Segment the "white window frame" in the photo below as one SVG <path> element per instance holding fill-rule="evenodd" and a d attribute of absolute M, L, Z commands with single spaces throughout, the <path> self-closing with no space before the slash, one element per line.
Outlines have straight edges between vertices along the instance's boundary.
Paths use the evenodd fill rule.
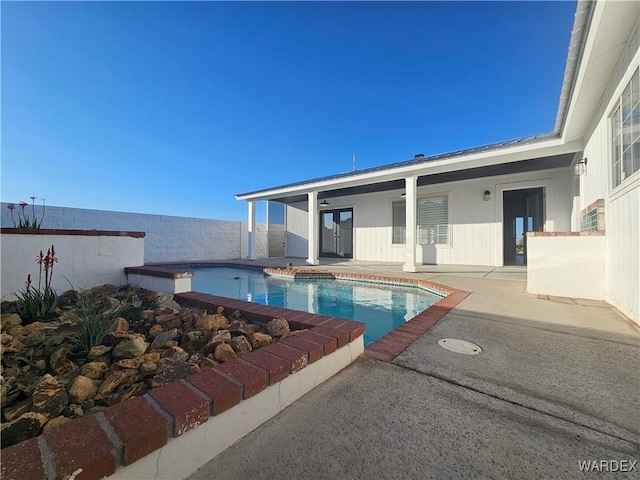
<path fill-rule="evenodd" d="M 448 194 L 433 194 L 435 195 L 421 196 L 417 200 L 416 216 L 417 229 L 416 244 L 424 246 L 451 246 L 451 232 L 449 220 L 449 198 Z M 393 200 L 391 203 L 391 215 L 392 219 L 391 224 L 391 241 L 392 245 L 402 245 L 406 244 L 406 200 Z M 436 217 L 429 226 L 429 221 L 424 218 L 429 213 L 424 211 L 425 206 L 439 200 L 444 204 L 446 210 L 444 212 L 433 212 L 437 215 L 440 215 L 440 222 Z"/>
<path fill-rule="evenodd" d="M 406 202 L 404 198 L 400 200 L 393 200 L 391 206 L 391 212 L 392 220 L 391 224 L 392 228 L 392 245 L 406 245 Z M 400 217 L 395 216 L 400 214 Z"/>
<path fill-rule="evenodd" d="M 615 189 L 626 182 L 630 177 L 640 171 L 640 68 L 636 67 L 625 87 L 613 106 L 609 119 L 610 123 L 611 161 L 611 186 Z"/>
<path fill-rule="evenodd" d="M 441 194 L 439 195 L 432 195 L 419 198 L 417 208 L 417 227 L 418 231 L 417 238 L 417 243 L 423 246 L 450 246 L 449 200 L 447 194 Z M 433 214 L 435 218 L 425 218 Z M 444 206 L 444 211 L 441 207 Z"/>

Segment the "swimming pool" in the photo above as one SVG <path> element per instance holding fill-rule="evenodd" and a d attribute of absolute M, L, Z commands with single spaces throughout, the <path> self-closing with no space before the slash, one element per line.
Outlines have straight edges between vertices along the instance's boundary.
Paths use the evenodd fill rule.
<path fill-rule="evenodd" d="M 291 279 L 266 275 L 260 270 L 230 267 L 196 268 L 191 290 L 215 295 L 279 307 L 359 321 L 367 324 L 363 342 L 368 345 L 392 330 L 400 326 L 441 299 L 442 295 L 411 287 L 377 284 L 346 280 L 324 279 Z"/>

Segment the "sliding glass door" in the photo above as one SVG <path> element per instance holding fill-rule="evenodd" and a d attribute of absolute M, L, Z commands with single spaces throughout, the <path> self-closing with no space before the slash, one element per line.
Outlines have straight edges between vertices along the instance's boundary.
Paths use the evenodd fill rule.
<path fill-rule="evenodd" d="M 320 256 L 325 257 L 353 258 L 353 209 L 340 209 L 338 210 L 327 210 L 320 212 Z"/>

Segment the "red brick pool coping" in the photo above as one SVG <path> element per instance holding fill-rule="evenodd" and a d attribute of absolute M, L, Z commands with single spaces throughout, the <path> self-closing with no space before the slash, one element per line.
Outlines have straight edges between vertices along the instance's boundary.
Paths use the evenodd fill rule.
<path fill-rule="evenodd" d="M 15 480 L 49 480 L 53 478 L 69 478 L 79 471 L 78 480 L 98 479 L 114 474 L 119 466 L 126 466 L 165 446 L 170 438 L 179 436 L 264 390 L 362 336 L 365 330 L 363 323 L 200 293 L 189 292 L 174 295 L 182 304 L 215 310 L 219 305 L 230 311 L 240 310 L 249 321 L 265 324 L 274 317 L 286 318 L 293 329 L 304 331 L 234 360 L 199 372 L 152 390 L 144 396 L 131 398 L 97 413 L 77 418 L 40 436 L 3 449 L 0 464 L 0 478 Z M 390 362 L 468 296 L 468 292 L 447 287 L 423 280 L 410 278 L 336 272 L 327 272 L 335 278 L 369 282 L 415 286 L 442 293 L 445 297 L 420 314 L 366 347 L 365 354 L 379 360 Z M 180 272 L 168 271 L 165 266 L 135 267 L 139 273 L 180 278 Z M 241 265 L 218 263 L 205 265 L 245 267 Z"/>
<path fill-rule="evenodd" d="M 187 278 L 191 278 L 195 275 L 193 271 L 185 271 L 161 267 L 159 266 L 142 266 L 138 267 L 125 267 L 125 275 L 134 274 L 139 274 L 157 277 L 174 279 Z"/>
<path fill-rule="evenodd" d="M 146 395 L 132 398 L 107 408 L 103 411 L 77 418 L 44 434 L 1 450 L 0 477 L 4 480 L 49 480 L 56 478 L 98 479 L 114 474 L 119 466 L 126 466 L 165 446 L 170 438 L 179 436 L 264 390 L 362 336 L 366 327 L 363 323 L 252 303 L 195 292 L 174 295 L 182 304 L 215 310 L 219 305 L 230 311 L 240 310 L 249 321 L 265 324 L 274 317 L 286 318 L 294 329 L 304 331 L 220 365 L 202 370 L 185 378 L 153 389 Z M 76 478 L 72 475 L 80 470 Z"/>
<path fill-rule="evenodd" d="M 328 278 L 352 280 L 365 282 L 418 287 L 444 295 L 445 297 L 401 326 L 393 330 L 365 348 L 365 354 L 382 361 L 391 362 L 407 348 L 468 296 L 470 292 L 445 286 L 418 278 L 399 277 L 387 275 L 378 275 L 342 272 L 305 266 L 297 266 L 289 268 L 266 267 L 257 263 L 248 264 L 212 261 L 214 262 L 183 262 L 153 266 L 137 267 L 137 273 L 144 273 L 144 269 L 161 268 L 174 273 L 176 268 L 181 269 L 204 267 L 223 267 L 257 269 L 271 275 L 295 279 Z"/>
<path fill-rule="evenodd" d="M 365 348 L 365 354 L 374 358 L 385 361 L 390 362 L 436 324 L 440 320 L 468 296 L 470 292 L 454 289 L 447 289 L 451 292 L 445 297 L 401 326 L 393 330 L 377 340 Z"/>
<path fill-rule="evenodd" d="M 329 270 L 304 272 L 304 267 L 296 267 L 295 271 L 288 273 L 286 269 L 276 268 L 264 268 L 265 273 L 280 276 L 289 276 L 293 278 L 320 278 L 325 277 L 361 281 L 371 283 L 377 283 L 418 287 L 441 294 L 446 296 L 427 309 L 411 319 L 401 326 L 389 332 L 365 348 L 366 355 L 379 360 L 389 362 L 393 360 L 468 296 L 470 292 L 443 286 L 435 283 L 420 279 L 382 275 L 361 274 L 338 272 Z"/>
<path fill-rule="evenodd" d="M 266 267 L 257 263 L 249 264 L 242 264 L 220 261 L 221 262 L 184 262 L 140 267 L 136 267 L 136 273 L 143 273 L 160 276 L 162 271 L 164 276 L 169 276 L 168 272 L 176 272 L 176 269 L 191 269 L 201 267 L 223 267 L 257 269 L 261 270 L 270 275 L 295 279 L 328 278 L 360 281 L 370 283 L 377 283 L 417 287 L 445 295 L 445 297 L 401 326 L 388 333 L 365 348 L 365 354 L 382 361 L 390 362 L 407 348 L 468 296 L 470 292 L 445 286 L 418 278 L 399 277 L 387 275 L 378 275 L 342 272 L 303 266 L 297 266 L 290 268 Z M 185 273 L 194 273 L 190 271 Z"/>

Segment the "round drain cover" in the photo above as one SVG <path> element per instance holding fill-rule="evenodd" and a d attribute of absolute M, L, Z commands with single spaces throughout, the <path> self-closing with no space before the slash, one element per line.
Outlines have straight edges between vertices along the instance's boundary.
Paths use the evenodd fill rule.
<path fill-rule="evenodd" d="M 450 351 L 461 354 L 470 355 L 479 355 L 482 351 L 481 347 L 471 342 L 459 339 L 451 338 L 446 338 L 438 341 L 438 344 L 442 347 Z"/>

